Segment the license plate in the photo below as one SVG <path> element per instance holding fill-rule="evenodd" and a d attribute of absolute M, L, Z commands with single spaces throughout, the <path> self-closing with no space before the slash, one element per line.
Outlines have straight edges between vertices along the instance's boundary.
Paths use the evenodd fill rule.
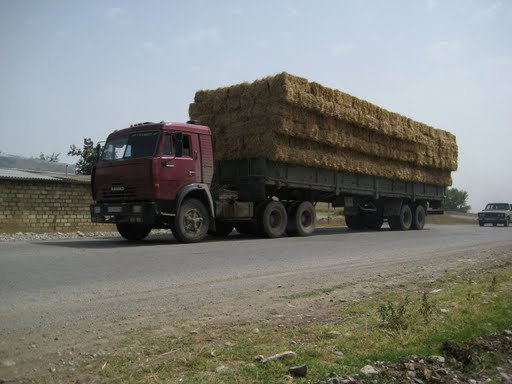
<path fill-rule="evenodd" d="M 122 207 L 118 206 L 109 206 L 108 208 L 108 212 L 111 213 L 118 213 L 122 212 Z"/>

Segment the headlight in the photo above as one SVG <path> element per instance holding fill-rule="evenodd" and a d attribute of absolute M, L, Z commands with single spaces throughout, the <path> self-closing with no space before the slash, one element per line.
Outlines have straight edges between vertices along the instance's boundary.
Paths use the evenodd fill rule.
<path fill-rule="evenodd" d="M 140 205 L 134 205 L 132 208 L 133 213 L 141 213 L 142 211 L 142 206 Z"/>
<path fill-rule="evenodd" d="M 101 207 L 99 206 L 95 206 L 94 209 L 94 213 L 97 214 L 101 213 Z"/>

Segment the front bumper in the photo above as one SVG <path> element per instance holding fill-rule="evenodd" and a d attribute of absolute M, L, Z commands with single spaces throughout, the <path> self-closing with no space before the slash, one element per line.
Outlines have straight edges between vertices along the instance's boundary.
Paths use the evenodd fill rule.
<path fill-rule="evenodd" d="M 479 215 L 478 220 L 481 223 L 494 223 L 501 224 L 507 222 L 507 219 L 504 215 L 503 217 L 499 216 L 488 216 L 480 217 Z"/>
<path fill-rule="evenodd" d="M 134 223 L 155 224 L 158 218 L 161 213 L 159 208 L 155 202 L 140 202 L 120 203 L 111 202 L 107 203 L 102 203 L 92 204 L 90 207 L 91 221 L 97 223 Z"/>

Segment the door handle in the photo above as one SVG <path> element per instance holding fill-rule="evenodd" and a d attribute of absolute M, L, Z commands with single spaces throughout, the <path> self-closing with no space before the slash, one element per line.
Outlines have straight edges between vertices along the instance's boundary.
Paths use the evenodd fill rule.
<path fill-rule="evenodd" d="M 188 172 L 189 176 L 192 176 L 196 174 L 196 172 L 192 170 L 189 170 Z"/>
<path fill-rule="evenodd" d="M 163 160 L 162 162 L 162 166 L 165 167 L 169 168 L 173 168 L 174 166 L 170 160 Z"/>

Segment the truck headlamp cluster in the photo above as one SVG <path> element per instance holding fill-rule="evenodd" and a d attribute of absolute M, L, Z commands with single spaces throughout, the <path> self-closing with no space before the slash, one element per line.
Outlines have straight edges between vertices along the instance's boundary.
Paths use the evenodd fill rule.
<path fill-rule="evenodd" d="M 135 213 L 141 213 L 142 211 L 142 206 L 140 205 L 134 205 L 132 208 L 132 212 Z"/>
<path fill-rule="evenodd" d="M 99 206 L 95 206 L 94 209 L 94 213 L 96 214 L 100 214 L 101 212 L 101 207 Z"/>

